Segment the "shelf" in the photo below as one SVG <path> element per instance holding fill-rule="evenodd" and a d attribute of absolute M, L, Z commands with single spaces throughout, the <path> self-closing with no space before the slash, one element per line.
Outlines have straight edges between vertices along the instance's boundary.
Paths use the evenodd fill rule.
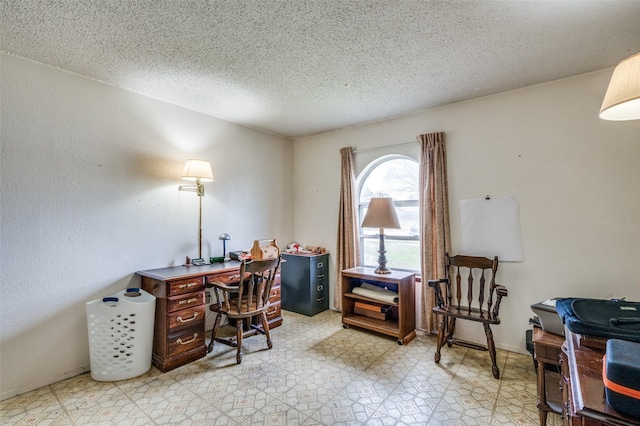
<path fill-rule="evenodd" d="M 393 320 L 383 320 L 356 314 L 349 314 L 343 318 L 343 323 L 360 327 L 392 336 L 397 337 L 399 332 L 398 322 Z"/>
<path fill-rule="evenodd" d="M 380 305 L 387 305 L 395 307 L 399 307 L 397 303 L 388 302 L 370 298 L 353 293 L 346 293 L 344 296 L 345 298 L 357 300 L 369 303 L 372 303 Z"/>

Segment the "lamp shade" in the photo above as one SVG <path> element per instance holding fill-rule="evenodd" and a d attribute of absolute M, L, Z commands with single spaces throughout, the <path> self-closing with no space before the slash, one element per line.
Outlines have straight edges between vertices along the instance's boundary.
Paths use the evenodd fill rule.
<path fill-rule="evenodd" d="M 195 181 L 199 179 L 202 181 L 210 182 L 214 180 L 212 171 L 210 163 L 208 161 L 200 160 L 195 160 L 191 159 L 186 161 L 182 175 L 182 179 L 186 180 Z"/>
<path fill-rule="evenodd" d="M 619 63 L 615 68 L 602 104 L 599 117 L 608 120 L 620 121 L 640 119 L 640 52 Z"/>
<path fill-rule="evenodd" d="M 368 208 L 362 223 L 362 228 L 377 228 L 400 229 L 401 227 L 397 216 L 395 207 L 392 198 L 386 197 L 373 197 L 370 201 Z"/>

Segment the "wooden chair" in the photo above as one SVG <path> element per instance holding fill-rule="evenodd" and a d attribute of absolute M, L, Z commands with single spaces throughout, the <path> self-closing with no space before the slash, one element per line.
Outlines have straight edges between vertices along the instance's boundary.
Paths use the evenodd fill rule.
<path fill-rule="evenodd" d="M 435 362 L 439 364 L 441 357 L 441 347 L 446 342 L 448 347 L 456 344 L 483 350 L 488 350 L 491 358 L 493 377 L 499 379 L 499 369 L 496 363 L 496 350 L 490 325 L 500 324 L 499 309 L 502 298 L 509 294 L 504 286 L 495 284 L 495 277 L 498 267 L 498 256 L 491 259 L 483 257 L 465 256 L 460 255 L 450 257 L 448 252 L 445 256 L 446 269 L 445 278 L 436 280 L 428 280 L 428 286 L 434 289 L 436 306 L 432 309 L 434 313 L 441 318 L 438 329 L 437 347 L 434 357 Z M 457 340 L 453 336 L 457 319 L 473 321 L 483 324 L 487 342 L 487 347 Z M 486 280 L 485 271 L 490 271 L 489 285 L 486 287 Z M 463 274 L 467 276 L 467 283 L 463 286 L 462 279 Z M 453 277 L 455 277 L 455 288 L 451 282 Z M 487 302 L 485 306 L 485 296 Z"/>
<path fill-rule="evenodd" d="M 210 283 L 209 286 L 214 289 L 215 303 L 210 305 L 211 311 L 215 312 L 216 316 L 208 349 L 209 353 L 213 348 L 214 342 L 219 342 L 237 348 L 236 360 L 239 365 L 242 360 L 242 339 L 257 334 L 265 334 L 267 341 L 267 345 L 270 350 L 272 346 L 266 312 L 269 307 L 269 298 L 272 286 L 280 265 L 279 250 L 277 257 L 262 259 L 254 259 L 242 261 L 239 277 L 244 277 L 238 285 L 229 285 L 219 282 Z M 219 336 L 221 321 L 223 315 L 235 322 L 236 330 L 236 336 L 228 338 L 223 338 Z M 256 325 L 251 320 L 255 317 L 260 317 Z"/>

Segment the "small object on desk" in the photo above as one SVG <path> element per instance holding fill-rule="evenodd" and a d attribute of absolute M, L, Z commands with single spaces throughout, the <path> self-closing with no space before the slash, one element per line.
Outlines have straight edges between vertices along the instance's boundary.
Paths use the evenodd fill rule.
<path fill-rule="evenodd" d="M 225 258 L 223 257 L 210 257 L 210 263 L 212 264 L 217 263 L 221 263 L 225 262 Z"/>
<path fill-rule="evenodd" d="M 207 264 L 205 260 L 202 258 L 191 259 L 191 264 L 195 266 L 200 266 L 205 265 Z"/>
<path fill-rule="evenodd" d="M 191 260 L 189 256 L 186 256 L 186 259 L 184 264 L 182 265 L 185 266 L 191 266 L 192 264 Z"/>

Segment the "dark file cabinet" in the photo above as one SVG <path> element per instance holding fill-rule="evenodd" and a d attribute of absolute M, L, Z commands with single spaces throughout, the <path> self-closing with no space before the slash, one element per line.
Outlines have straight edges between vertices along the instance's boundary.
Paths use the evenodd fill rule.
<path fill-rule="evenodd" d="M 282 309 L 310 316 L 317 314 L 328 309 L 329 305 L 329 294 L 328 290 L 329 282 L 329 254 L 314 255 L 292 254 L 283 253 L 282 256 L 284 261 L 281 265 L 281 291 Z"/>

